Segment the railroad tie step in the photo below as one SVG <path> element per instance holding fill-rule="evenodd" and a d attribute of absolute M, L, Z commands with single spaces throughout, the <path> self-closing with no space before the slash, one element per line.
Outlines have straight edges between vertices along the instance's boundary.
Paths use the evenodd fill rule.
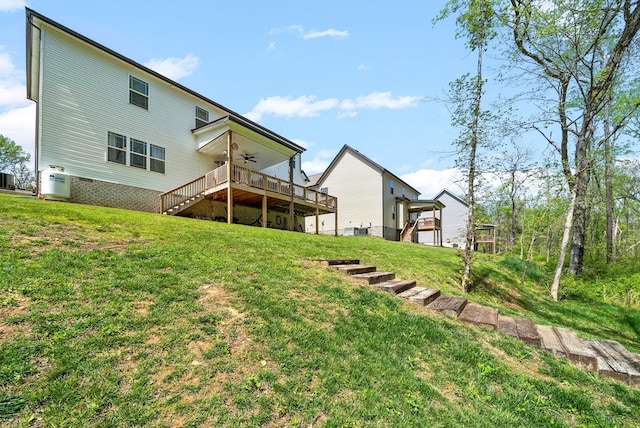
<path fill-rule="evenodd" d="M 540 338 L 536 326 L 529 318 L 516 318 L 499 315 L 498 320 L 497 329 L 504 334 L 517 338 L 529 345 L 541 347 Z"/>
<path fill-rule="evenodd" d="M 378 269 L 374 266 L 369 265 L 353 264 L 339 264 L 331 266 L 331 267 L 340 271 L 347 274 L 352 275 L 374 272 Z"/>
<path fill-rule="evenodd" d="M 402 297 L 403 298 L 408 299 L 412 296 L 417 294 L 427 289 L 424 287 L 419 286 L 415 286 L 400 293 L 398 293 L 398 297 Z"/>
<path fill-rule="evenodd" d="M 381 272 L 375 271 L 377 272 L 371 272 L 351 275 L 351 277 L 365 282 L 370 285 L 376 284 L 394 279 L 395 279 L 395 273 L 389 272 Z"/>
<path fill-rule="evenodd" d="M 596 356 L 598 368 L 598 372 L 606 376 L 625 382 L 631 386 L 636 387 L 640 387 L 640 356 L 634 354 L 627 350 L 616 341 L 608 340 L 584 340 L 583 342 L 592 348 Z"/>
<path fill-rule="evenodd" d="M 409 300 L 420 305 L 425 306 L 429 304 L 438 298 L 441 294 L 440 290 L 436 289 L 425 288 L 418 293 L 409 297 Z"/>
<path fill-rule="evenodd" d="M 458 317 L 459 320 L 468 324 L 480 326 L 482 325 L 497 329 L 498 319 L 498 310 L 495 308 L 484 306 L 473 303 L 468 303 Z"/>
<path fill-rule="evenodd" d="M 416 281 L 411 280 L 395 279 L 390 280 L 373 284 L 373 286 L 382 290 L 388 292 L 396 294 L 401 293 L 407 290 L 414 288 L 416 284 Z"/>
<path fill-rule="evenodd" d="M 457 318 L 467 304 L 467 299 L 461 297 L 442 295 L 427 305 L 428 308 L 434 310 L 439 311 L 446 315 L 452 318 Z"/>
<path fill-rule="evenodd" d="M 326 259 L 321 261 L 328 266 L 341 265 L 356 264 L 360 264 L 360 261 L 357 259 Z"/>

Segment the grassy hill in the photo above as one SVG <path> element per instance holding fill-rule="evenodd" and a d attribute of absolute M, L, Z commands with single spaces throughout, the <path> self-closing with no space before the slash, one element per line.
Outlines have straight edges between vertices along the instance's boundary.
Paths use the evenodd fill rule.
<path fill-rule="evenodd" d="M 640 391 L 573 367 L 566 361 L 485 328 L 471 327 L 358 283 L 313 261 L 322 258 L 354 258 L 451 294 L 461 294 L 457 286 L 461 260 L 454 250 L 383 241 L 375 238 L 319 236 L 48 201 L 0 194 L 0 426 L 332 426 L 349 427 L 388 426 L 640 426 Z M 501 313 L 530 317 L 537 323 L 570 327 L 583 337 L 610 338 L 639 353 L 640 312 L 573 296 L 555 304 L 548 299 L 544 273 L 533 269 L 525 286 L 519 284 L 521 266 L 513 259 L 478 255 L 476 265 L 477 285 L 467 296 L 470 300 L 499 308 Z"/>

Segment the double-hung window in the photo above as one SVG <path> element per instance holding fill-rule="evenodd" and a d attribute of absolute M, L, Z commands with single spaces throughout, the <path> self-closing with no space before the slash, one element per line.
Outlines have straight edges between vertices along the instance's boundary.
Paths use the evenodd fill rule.
<path fill-rule="evenodd" d="M 146 82 L 133 76 L 129 76 L 129 101 L 130 103 L 145 109 L 148 110 L 149 102 L 149 84 Z"/>
<path fill-rule="evenodd" d="M 157 146 L 153 144 L 150 144 L 150 170 L 153 171 L 163 173 L 165 172 L 165 148 L 163 147 Z"/>
<path fill-rule="evenodd" d="M 195 127 L 197 128 L 205 125 L 210 122 L 209 121 L 209 113 L 208 111 L 197 106 L 195 108 Z"/>
<path fill-rule="evenodd" d="M 122 164 L 126 164 L 126 154 L 127 150 L 126 137 L 117 133 L 109 132 L 108 135 L 108 161 L 114 162 Z"/>
<path fill-rule="evenodd" d="M 394 194 L 394 181 L 392 180 L 390 180 L 390 193 L 393 194 Z"/>
<path fill-rule="evenodd" d="M 130 166 L 146 169 L 147 167 L 147 143 L 142 141 L 131 138 L 130 141 L 131 145 L 130 152 Z"/>

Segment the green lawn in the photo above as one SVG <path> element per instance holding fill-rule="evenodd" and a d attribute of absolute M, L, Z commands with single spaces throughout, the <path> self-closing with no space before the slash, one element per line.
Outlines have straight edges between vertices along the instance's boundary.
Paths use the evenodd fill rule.
<path fill-rule="evenodd" d="M 319 236 L 34 199 L 0 194 L 0 426 L 240 426 L 416 427 L 433 426 L 640 426 L 640 391 L 575 368 L 565 361 L 484 328 L 471 327 L 355 282 L 312 261 L 323 258 L 353 258 L 445 292 L 462 295 L 457 285 L 462 260 L 454 250 L 383 241 L 375 238 Z M 476 267 L 476 285 L 466 297 L 476 302 L 500 308 L 501 313 L 530 317 L 537 323 L 572 327 L 580 336 L 615 339 L 629 349 L 639 353 L 640 312 L 607 303 L 566 299 L 554 304 L 546 295 L 546 276 L 535 270 L 525 286 L 519 286 L 520 267 L 516 260 L 478 256 Z"/>

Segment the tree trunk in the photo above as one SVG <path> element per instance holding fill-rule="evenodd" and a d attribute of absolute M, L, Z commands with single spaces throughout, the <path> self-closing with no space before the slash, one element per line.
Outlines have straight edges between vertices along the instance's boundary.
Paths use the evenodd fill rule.
<path fill-rule="evenodd" d="M 606 239 L 606 263 L 610 263 L 615 260 L 614 249 L 614 242 L 615 238 L 614 231 L 614 206 L 613 193 L 612 170 L 613 161 L 612 150 L 613 142 L 610 127 L 610 117 L 611 97 L 607 96 L 604 106 L 603 116 L 604 116 L 603 126 L 604 134 L 604 153 L 605 191 Z"/>
<path fill-rule="evenodd" d="M 570 232 L 573 221 L 573 217 L 576 201 L 576 187 L 573 189 L 570 204 L 567 213 L 561 245 L 556 268 L 554 274 L 554 276 L 550 290 L 550 294 L 554 301 L 558 301 L 558 292 L 565 259 L 570 238 Z"/>

